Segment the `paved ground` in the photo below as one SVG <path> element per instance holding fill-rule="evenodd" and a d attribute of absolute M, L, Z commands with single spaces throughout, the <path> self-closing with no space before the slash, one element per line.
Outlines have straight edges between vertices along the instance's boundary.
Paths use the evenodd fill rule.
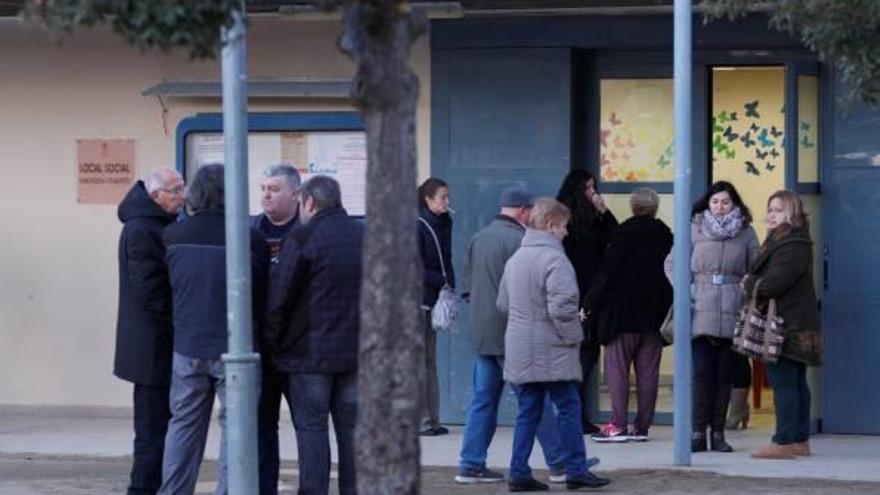
<path fill-rule="evenodd" d="M 811 439 L 814 456 L 790 461 L 761 461 L 751 459 L 748 454 L 770 441 L 767 428 L 730 432 L 727 439 L 738 451 L 731 454 L 706 453 L 694 455 L 690 468 L 677 468 L 672 465 L 672 432 L 670 427 L 654 427 L 649 442 L 612 445 L 587 442 L 588 454 L 603 459 L 598 470 L 614 479 L 614 483 L 601 491 L 609 493 L 702 493 L 739 494 L 744 492 L 791 494 L 843 494 L 880 493 L 880 436 L 817 435 Z M 27 414 L 0 409 L 0 495 L 59 494 L 83 495 L 124 492 L 129 465 L 132 439 L 131 419 L 123 417 L 89 417 L 73 414 Z M 452 483 L 461 442 L 461 427 L 452 427 L 450 435 L 422 439 L 423 493 L 450 494 L 506 493 L 505 485 L 462 487 Z M 282 459 L 286 462 L 281 474 L 282 493 L 293 493 L 297 479 L 295 437 L 289 421 L 282 421 L 280 428 Z M 488 465 L 506 472 L 512 441 L 512 428 L 500 427 L 488 454 Z M 210 493 L 216 479 L 215 463 L 208 461 L 199 486 L 199 493 Z M 211 428 L 206 454 L 208 459 L 217 459 L 219 433 L 215 423 Z M 544 467 L 540 450 L 537 446 L 531 460 L 533 468 Z"/>
<path fill-rule="evenodd" d="M 620 470 L 603 472 L 614 479 L 612 484 L 594 492 L 613 494 L 682 494 L 709 493 L 721 495 L 739 495 L 746 493 L 789 495 L 818 495 L 833 494 L 837 495 L 876 494 L 880 491 L 880 484 L 874 483 L 821 480 L 792 480 L 728 477 L 711 473 L 658 470 Z M 130 458 L 102 458 L 75 456 L 46 456 L 0 455 L 0 495 L 94 495 L 124 493 Z M 434 495 L 497 494 L 507 493 L 505 484 L 470 486 L 458 485 L 451 481 L 455 469 L 440 467 L 427 467 L 423 473 L 422 493 Z M 216 464 L 211 461 L 205 464 L 197 490 L 197 494 L 209 494 L 216 483 Z M 294 463 L 285 463 L 282 473 L 281 495 L 295 494 L 296 467 Z M 553 491 L 565 491 L 563 486 L 555 485 Z M 547 476 L 544 471 L 536 471 L 537 476 Z M 331 493 L 338 493 L 334 487 Z"/>

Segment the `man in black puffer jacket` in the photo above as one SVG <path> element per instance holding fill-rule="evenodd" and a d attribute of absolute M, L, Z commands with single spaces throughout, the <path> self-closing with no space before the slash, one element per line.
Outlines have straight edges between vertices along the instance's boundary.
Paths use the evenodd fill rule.
<path fill-rule="evenodd" d="M 132 187 L 118 207 L 118 218 L 124 224 L 119 241 L 119 297 L 114 375 L 134 384 L 133 400 L 135 437 L 129 494 L 156 493 L 161 483 L 161 471 L 165 437 L 169 416 L 169 392 L 172 346 L 172 322 L 171 295 L 162 236 L 163 229 L 174 221 L 185 199 L 183 178 L 176 172 L 165 168 L 152 171 L 144 181 L 139 181 Z"/>

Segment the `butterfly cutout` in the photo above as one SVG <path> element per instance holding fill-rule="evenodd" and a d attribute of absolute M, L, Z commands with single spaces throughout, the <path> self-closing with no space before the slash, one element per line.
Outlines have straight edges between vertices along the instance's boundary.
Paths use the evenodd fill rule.
<path fill-rule="evenodd" d="M 728 142 L 732 142 L 739 138 L 739 134 L 736 133 L 732 131 L 732 127 L 728 126 L 724 132 L 723 135 L 727 138 Z"/>
<path fill-rule="evenodd" d="M 756 142 L 750 138 L 751 132 L 752 131 L 747 131 L 740 139 L 743 143 L 746 148 L 755 145 Z"/>
<path fill-rule="evenodd" d="M 630 172 L 626 175 L 625 179 L 626 181 L 631 182 L 635 182 L 639 179 L 638 178 L 634 172 Z"/>
<path fill-rule="evenodd" d="M 727 159 L 731 159 L 735 158 L 735 150 L 731 149 L 729 149 L 724 152 Z"/>
<path fill-rule="evenodd" d="M 763 128 L 757 137 L 762 147 L 770 147 L 775 145 L 775 141 L 772 140 L 767 137 L 768 133 L 768 128 Z"/>
<path fill-rule="evenodd" d="M 657 161 L 657 165 L 662 168 L 666 168 L 667 167 L 672 163 L 666 154 L 664 154 L 659 157 Z"/>
<path fill-rule="evenodd" d="M 806 148 L 811 148 L 815 146 L 815 142 L 810 142 L 809 137 L 805 135 L 801 140 L 801 144 Z"/>
<path fill-rule="evenodd" d="M 755 123 L 753 121 L 750 127 L 750 130 L 753 131 L 757 132 L 759 130 L 759 126 Z"/>
<path fill-rule="evenodd" d="M 612 161 L 608 160 L 608 159 L 604 153 L 603 152 L 600 156 L 601 167 L 602 166 L 603 167 L 612 163 L 610 162 Z"/>
<path fill-rule="evenodd" d="M 804 131 L 808 131 L 811 127 L 811 124 L 806 122 L 801 122 L 800 125 L 800 129 Z"/>
<path fill-rule="evenodd" d="M 746 169 L 747 173 L 757 176 L 759 176 L 760 172 L 753 162 L 749 161 L 745 161 Z"/>
<path fill-rule="evenodd" d="M 609 130 L 602 129 L 600 132 L 600 146 L 603 147 L 608 147 L 607 140 L 611 133 L 611 131 Z"/>
<path fill-rule="evenodd" d="M 621 124 L 623 120 L 618 119 L 616 115 L 616 112 L 612 112 L 611 116 L 610 117 L 610 122 L 613 126 L 617 126 Z"/>
<path fill-rule="evenodd" d="M 766 158 L 769 153 L 768 151 L 760 151 L 762 150 L 756 148 L 755 152 L 758 159 L 766 159 Z"/>
<path fill-rule="evenodd" d="M 774 126 L 772 126 L 770 132 L 771 136 L 775 138 L 776 138 L 780 137 L 783 133 L 783 131 L 779 130 Z"/>
<path fill-rule="evenodd" d="M 771 149 L 770 153 L 773 158 L 777 158 L 781 155 L 780 154 L 775 147 Z"/>
<path fill-rule="evenodd" d="M 738 112 L 731 112 L 729 117 L 731 121 L 736 121 L 738 120 L 737 113 Z"/>
<path fill-rule="evenodd" d="M 766 170 L 771 171 L 775 170 L 776 166 L 768 162 L 765 165 Z"/>
<path fill-rule="evenodd" d="M 744 104 L 745 112 L 745 116 L 747 117 L 760 118 L 760 114 L 758 113 L 757 108 L 759 104 L 758 100 L 753 101 Z"/>

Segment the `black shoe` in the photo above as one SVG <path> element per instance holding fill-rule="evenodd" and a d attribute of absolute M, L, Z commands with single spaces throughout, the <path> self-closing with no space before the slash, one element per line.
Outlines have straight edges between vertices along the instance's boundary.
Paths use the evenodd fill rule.
<path fill-rule="evenodd" d="M 590 435 L 598 433 L 602 430 L 600 429 L 601 428 L 590 422 L 584 422 L 582 425 L 583 435 Z"/>
<path fill-rule="evenodd" d="M 712 431 L 710 438 L 710 449 L 717 452 L 728 453 L 733 452 L 733 448 L 726 442 L 725 437 L 723 430 L 721 431 Z"/>
<path fill-rule="evenodd" d="M 705 432 L 699 431 L 695 431 L 692 433 L 691 450 L 692 453 L 697 452 L 705 452 L 707 449 L 707 438 Z"/>
<path fill-rule="evenodd" d="M 420 431 L 419 434 L 421 436 L 438 436 L 448 434 L 449 432 L 448 428 L 441 426 L 437 426 L 439 427 L 430 428 Z"/>
<path fill-rule="evenodd" d="M 566 488 L 569 490 L 577 490 L 583 488 L 596 488 L 604 486 L 610 483 L 610 479 L 598 476 L 588 470 L 584 474 L 577 476 L 567 478 L 566 483 Z"/>
<path fill-rule="evenodd" d="M 545 491 L 549 490 L 549 486 L 531 477 L 518 480 L 510 480 L 508 484 L 510 492 L 520 492 L 541 491 Z"/>

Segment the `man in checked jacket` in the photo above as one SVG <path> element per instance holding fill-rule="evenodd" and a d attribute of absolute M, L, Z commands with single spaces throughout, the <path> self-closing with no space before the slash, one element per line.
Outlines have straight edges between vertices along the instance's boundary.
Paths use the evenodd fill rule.
<path fill-rule="evenodd" d="M 339 494 L 354 495 L 356 491 L 353 441 L 357 406 L 357 371 L 359 328 L 359 295 L 360 291 L 363 226 L 348 216 L 342 205 L 339 185 L 333 178 L 316 175 L 301 185 L 299 203 L 301 225 L 295 226 L 285 239 L 270 286 L 267 337 L 277 370 L 288 373 L 290 405 L 296 433 L 299 459 L 299 494 L 328 494 L 330 474 L 328 417 L 332 412 L 339 452 Z"/>

